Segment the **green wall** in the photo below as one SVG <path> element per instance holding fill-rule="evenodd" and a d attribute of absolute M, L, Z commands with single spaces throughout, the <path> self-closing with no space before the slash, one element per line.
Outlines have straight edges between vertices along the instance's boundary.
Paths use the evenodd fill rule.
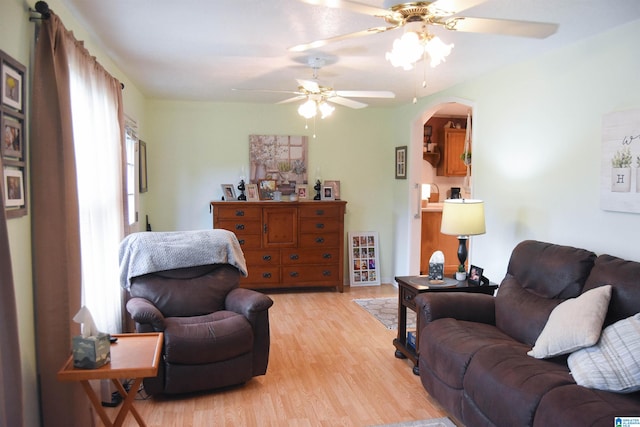
<path fill-rule="evenodd" d="M 144 138 L 147 143 L 149 192 L 144 194 L 146 212 L 155 231 L 209 228 L 213 226 L 208 202 L 222 198 L 220 183 L 238 183 L 242 167 L 249 171 L 249 134 L 309 135 L 309 180 L 315 179 L 317 167 L 323 180 L 341 180 L 341 199 L 348 201 L 345 221 L 345 231 L 376 231 L 380 233 L 381 273 L 382 279 L 392 280 L 393 240 L 393 220 L 390 209 L 390 202 L 393 189 L 395 145 L 401 144 L 391 134 L 390 110 L 372 108 L 356 111 L 339 106 L 330 118 L 317 121 L 314 140 L 312 123 L 305 130 L 305 122 L 291 105 L 202 103 L 159 101 L 153 100 L 148 103 L 147 114 L 149 122 L 154 124 Z"/>

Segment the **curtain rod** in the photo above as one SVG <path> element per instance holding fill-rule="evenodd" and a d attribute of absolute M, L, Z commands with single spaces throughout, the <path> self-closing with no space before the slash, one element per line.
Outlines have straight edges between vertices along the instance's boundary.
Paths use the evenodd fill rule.
<path fill-rule="evenodd" d="M 41 15 L 40 17 L 35 17 L 33 16 L 29 18 L 30 21 L 43 20 L 49 19 L 51 15 L 50 10 L 48 4 L 44 1 L 37 1 L 35 4 L 35 10 L 29 8 L 29 12 L 33 13 L 37 13 Z"/>
<path fill-rule="evenodd" d="M 41 15 L 40 17 L 30 17 L 29 20 L 33 22 L 33 21 L 44 20 L 49 19 L 51 15 L 51 10 L 50 12 L 49 5 L 44 1 L 37 1 L 35 4 L 35 10 L 29 8 L 29 12 L 33 13 L 37 13 Z M 125 87 L 124 83 L 120 83 L 121 84 L 121 88 L 123 91 Z"/>

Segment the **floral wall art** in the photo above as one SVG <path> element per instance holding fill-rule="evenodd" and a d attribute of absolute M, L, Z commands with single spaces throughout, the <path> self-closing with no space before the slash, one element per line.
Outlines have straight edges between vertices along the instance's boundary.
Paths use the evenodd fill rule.
<path fill-rule="evenodd" d="M 306 186 L 308 181 L 308 138 L 304 136 L 258 135 L 249 135 L 250 172 L 250 183 L 257 183 L 263 180 L 276 180 L 277 189 L 285 196 L 296 192 L 296 186 Z"/>
<path fill-rule="evenodd" d="M 605 115 L 603 119 L 602 136 L 602 168 L 600 185 L 601 193 L 601 206 L 604 210 L 635 213 L 640 213 L 640 110 L 629 110 Z"/>

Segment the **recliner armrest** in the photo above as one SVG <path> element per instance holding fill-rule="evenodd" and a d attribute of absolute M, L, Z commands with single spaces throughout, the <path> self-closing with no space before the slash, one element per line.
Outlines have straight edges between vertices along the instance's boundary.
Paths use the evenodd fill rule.
<path fill-rule="evenodd" d="M 227 296 L 225 300 L 226 309 L 243 315 L 250 320 L 258 313 L 268 310 L 273 304 L 273 300 L 267 296 L 259 292 L 253 290 L 241 288 L 234 288 Z"/>
<path fill-rule="evenodd" d="M 491 295 L 476 293 L 448 292 L 440 293 L 423 293 L 416 296 L 414 300 L 419 313 L 419 331 L 428 323 L 440 318 L 453 318 L 458 320 L 471 321 L 489 324 L 495 324 L 495 298 Z"/>
<path fill-rule="evenodd" d="M 154 331 L 159 332 L 164 331 L 165 327 L 164 315 L 150 302 L 144 298 L 134 297 L 127 302 L 126 307 L 131 316 L 134 321 L 140 324 L 147 324 L 151 325 Z"/>

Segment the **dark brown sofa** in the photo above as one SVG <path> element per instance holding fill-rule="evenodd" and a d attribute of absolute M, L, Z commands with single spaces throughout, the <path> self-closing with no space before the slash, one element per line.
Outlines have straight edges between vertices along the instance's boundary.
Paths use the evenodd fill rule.
<path fill-rule="evenodd" d="M 566 299 L 577 297 L 586 291 L 608 284 L 612 285 L 611 296 L 603 328 L 640 312 L 640 263 L 605 255 L 598 256 L 586 250 L 534 241 L 524 241 L 513 250 L 506 275 L 495 297 L 481 294 L 453 293 L 423 293 L 416 298 L 419 314 L 419 371 L 423 386 L 452 416 L 469 427 L 484 426 L 614 426 L 614 417 L 640 417 L 640 392 L 625 394 L 588 388 L 576 384 L 567 364 L 568 354 L 540 360 L 527 355 L 542 331 L 552 310 Z"/>
<path fill-rule="evenodd" d="M 134 277 L 129 288 L 131 297 L 126 307 L 135 322 L 137 332 L 165 332 L 162 359 L 157 377 L 144 379 L 145 391 L 151 395 L 159 393 L 172 394 L 206 390 L 244 383 L 255 376 L 264 375 L 267 369 L 270 345 L 269 321 L 268 310 L 274 302 L 269 297 L 255 291 L 239 288 L 240 271 L 227 263 L 166 270 Z"/>

